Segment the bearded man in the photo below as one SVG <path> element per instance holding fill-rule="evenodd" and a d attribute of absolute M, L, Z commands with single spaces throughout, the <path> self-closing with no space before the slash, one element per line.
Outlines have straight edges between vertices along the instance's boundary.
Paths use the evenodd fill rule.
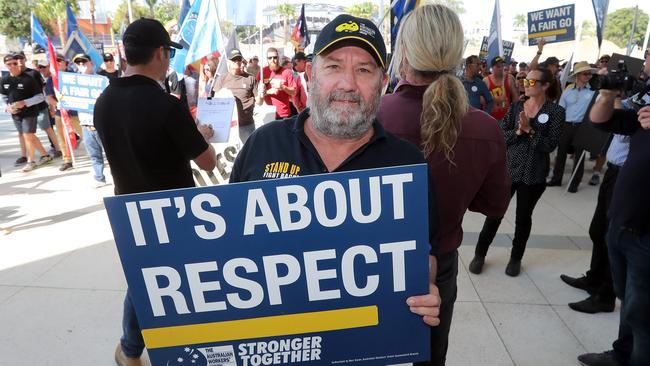
<path fill-rule="evenodd" d="M 324 27 L 315 44 L 312 78 L 310 79 L 308 108 L 296 116 L 264 125 L 252 134 L 236 159 L 230 181 L 238 182 L 277 178 L 425 163 L 425 159 L 417 147 L 386 132 L 375 117 L 378 110 L 382 88 L 387 83 L 385 45 L 378 29 L 371 21 L 342 14 Z M 409 297 L 405 304 L 428 325 L 435 326 L 440 323 L 438 318 L 440 299 L 435 283 L 437 246 L 436 239 L 438 224 L 437 208 L 433 183 L 429 180 L 429 235 L 431 247 L 430 254 L 429 294 Z M 286 172 L 273 171 L 279 161 L 292 167 Z M 355 23 L 357 27 L 350 27 L 350 32 L 337 32 L 336 28 L 342 25 Z"/>

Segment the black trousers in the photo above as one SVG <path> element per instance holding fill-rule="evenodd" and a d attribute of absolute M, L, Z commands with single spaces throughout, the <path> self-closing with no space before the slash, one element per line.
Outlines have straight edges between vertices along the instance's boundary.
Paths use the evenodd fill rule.
<path fill-rule="evenodd" d="M 438 287 L 441 299 L 441 304 L 439 317 L 441 321 L 439 325 L 431 328 L 431 360 L 426 362 L 418 362 L 413 365 L 418 366 L 444 366 L 446 361 L 446 356 L 448 348 L 448 339 L 453 313 L 454 306 L 457 296 L 458 253 L 456 250 L 455 251 L 438 256 L 438 266 L 436 278 L 436 283 Z"/>
<path fill-rule="evenodd" d="M 519 182 L 513 182 L 511 189 L 511 195 L 517 194 L 515 229 L 511 254 L 511 258 L 520 261 L 523 257 L 532 226 L 532 214 L 537 202 L 547 187 L 544 183 L 540 184 L 529 185 Z M 485 221 L 479 237 L 477 245 L 475 250 L 475 254 L 482 257 L 486 256 L 488 250 L 497 232 L 503 218 L 504 217 L 494 218 L 487 217 Z"/>
<path fill-rule="evenodd" d="M 597 204 L 589 229 L 589 234 L 593 244 L 592 254 L 590 268 L 586 274 L 588 281 L 593 284 L 599 286 L 597 293 L 605 300 L 614 300 L 615 296 L 606 240 L 609 224 L 607 216 L 619 170 L 618 166 L 608 163 L 608 168 L 605 173 L 599 189 Z"/>
<path fill-rule="evenodd" d="M 576 123 L 564 122 L 563 129 L 558 145 L 556 158 L 551 181 L 556 182 L 561 184 L 563 177 L 567 156 L 568 152 L 572 145 L 576 135 L 581 125 L 582 124 Z M 582 153 L 582 149 L 574 149 L 574 171 L 577 169 L 576 175 L 570 185 L 577 187 L 581 182 L 584 172 L 584 158 L 579 166 L 575 167 L 575 162 L 577 162 Z"/>

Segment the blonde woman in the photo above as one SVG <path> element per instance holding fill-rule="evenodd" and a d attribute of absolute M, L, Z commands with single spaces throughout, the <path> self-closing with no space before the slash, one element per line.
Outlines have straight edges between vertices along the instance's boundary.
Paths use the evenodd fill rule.
<path fill-rule="evenodd" d="M 431 175 L 435 181 L 439 206 L 440 220 L 438 265 L 436 282 L 439 287 L 442 300 L 440 315 L 440 326 L 432 327 L 431 348 L 431 361 L 418 365 L 444 365 L 453 310 L 457 289 L 458 254 L 457 249 L 461 243 L 463 234 L 461 225 L 464 213 L 469 209 L 494 217 L 501 217 L 506 212 L 510 195 L 510 182 L 506 168 L 506 151 L 503 135 L 496 120 L 484 112 L 469 106 L 467 94 L 461 81 L 455 75 L 455 68 L 460 64 L 463 48 L 463 30 L 458 16 L 450 9 L 442 5 L 424 5 L 417 8 L 404 19 L 398 34 L 395 57 L 396 67 L 402 77 L 393 94 L 383 96 L 378 117 L 388 131 L 411 142 L 422 149 L 427 159 Z"/>

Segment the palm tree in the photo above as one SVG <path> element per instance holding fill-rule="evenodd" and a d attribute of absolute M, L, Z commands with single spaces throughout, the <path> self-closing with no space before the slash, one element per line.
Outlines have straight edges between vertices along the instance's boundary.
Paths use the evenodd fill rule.
<path fill-rule="evenodd" d="M 514 18 L 513 24 L 513 28 L 520 31 L 524 29 L 527 25 L 527 19 L 525 15 L 523 14 L 516 14 Z"/>
<path fill-rule="evenodd" d="M 155 6 L 158 1 L 159 0 L 145 0 L 145 2 L 149 8 L 150 12 L 150 17 L 153 18 L 155 17 L 154 10 Z"/>
<path fill-rule="evenodd" d="M 287 3 L 285 3 L 278 6 L 275 11 L 275 15 L 283 19 L 284 27 L 283 33 L 284 35 L 284 42 L 286 46 L 289 38 L 289 23 L 290 19 L 296 18 L 296 10 L 295 6 Z"/>
<path fill-rule="evenodd" d="M 67 19 L 66 8 L 66 0 L 39 0 L 34 9 L 38 18 L 47 23 L 54 21 L 56 21 L 58 33 L 63 47 L 67 40 L 66 33 L 64 30 L 64 25 Z M 70 5 L 74 13 L 78 12 L 79 7 L 78 6 L 77 0 L 70 0 Z"/>

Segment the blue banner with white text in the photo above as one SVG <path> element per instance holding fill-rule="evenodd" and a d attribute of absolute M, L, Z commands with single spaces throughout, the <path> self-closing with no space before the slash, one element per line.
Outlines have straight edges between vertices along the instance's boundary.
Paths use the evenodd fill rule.
<path fill-rule="evenodd" d="M 428 294 L 428 201 L 427 165 L 420 165 L 386 168 L 108 197 L 104 201 L 142 332 L 153 365 L 242 366 L 289 364 L 314 366 L 341 364 L 381 365 L 429 360 L 429 328 L 419 316 L 410 312 L 405 300 L 410 296 Z M 278 166 L 290 173 L 293 166 Z"/>
<path fill-rule="evenodd" d="M 529 46 L 535 45 L 542 39 L 549 43 L 570 41 L 575 39 L 575 4 L 566 5 L 532 12 L 528 12 L 528 34 Z"/>

